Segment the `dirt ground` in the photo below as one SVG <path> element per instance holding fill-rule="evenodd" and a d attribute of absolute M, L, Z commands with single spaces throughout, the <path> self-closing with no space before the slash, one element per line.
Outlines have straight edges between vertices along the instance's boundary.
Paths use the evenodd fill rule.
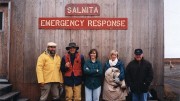
<path fill-rule="evenodd" d="M 170 65 L 166 64 L 165 63 L 164 70 L 164 83 L 165 99 L 168 101 L 180 101 L 180 64 L 172 64 L 175 66 L 172 68 L 170 68 Z"/>

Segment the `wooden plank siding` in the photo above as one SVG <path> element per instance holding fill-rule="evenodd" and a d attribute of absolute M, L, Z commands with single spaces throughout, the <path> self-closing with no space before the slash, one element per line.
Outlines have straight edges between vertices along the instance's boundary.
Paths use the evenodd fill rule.
<path fill-rule="evenodd" d="M 9 39 L 8 26 L 8 22 L 9 24 L 8 17 L 8 3 L 1 4 L 0 2 L 0 11 L 2 14 L 2 24 L 1 22 L 2 26 L 2 29 L 0 29 L 0 78 L 6 78 L 8 73 L 7 72 L 7 68 L 8 64 L 7 59 L 8 61 L 9 49 L 8 44 L 9 42 L 8 37 Z"/>
<path fill-rule="evenodd" d="M 163 81 L 163 75 L 164 71 L 163 67 L 164 49 L 164 11 L 164 1 L 162 0 L 11 0 L 11 11 L 10 48 L 10 60 L 9 75 L 10 81 L 13 85 L 14 89 L 20 90 L 22 95 L 31 99 L 31 101 L 36 101 L 40 95 L 40 91 L 37 82 L 36 74 L 35 69 L 38 56 L 46 49 L 47 42 L 52 41 L 56 42 L 58 44 L 57 49 L 57 53 L 62 57 L 66 51 L 65 48 L 69 42 L 76 42 L 80 47 L 79 51 L 84 55 L 87 60 L 88 56 L 89 49 L 95 48 L 99 51 L 99 58 L 103 64 L 107 60 L 109 56 L 109 52 L 113 49 L 118 50 L 119 54 L 119 58 L 125 63 L 125 67 L 133 58 L 133 53 L 135 48 L 141 48 L 144 50 L 144 54 L 145 58 L 151 62 L 153 66 L 155 79 L 152 84 L 156 86 L 160 93 L 162 98 L 163 91 L 162 93 Z M 128 18 L 128 30 L 73 30 L 51 29 L 38 29 L 38 17 L 66 17 L 64 12 L 65 6 L 70 3 L 97 3 L 100 7 L 100 16 L 67 16 L 70 17 L 77 17 L 94 18 L 98 17 L 121 18 Z"/>

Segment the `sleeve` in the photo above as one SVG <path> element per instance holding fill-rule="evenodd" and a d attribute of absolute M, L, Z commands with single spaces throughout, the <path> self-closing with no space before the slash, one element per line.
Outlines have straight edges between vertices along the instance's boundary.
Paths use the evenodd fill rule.
<path fill-rule="evenodd" d="M 98 66 L 98 74 L 97 72 L 96 76 L 102 76 L 103 74 L 103 70 L 102 65 L 99 61 Z"/>
<path fill-rule="evenodd" d="M 81 67 L 83 67 L 85 63 L 85 60 L 83 55 L 81 55 Z"/>
<path fill-rule="evenodd" d="M 59 70 L 60 74 L 59 72 L 60 78 L 60 82 L 63 83 L 64 82 L 63 79 L 61 68 L 61 61 L 62 61 L 60 56 L 59 55 L 60 63 L 60 69 Z"/>
<path fill-rule="evenodd" d="M 104 70 L 106 73 L 106 70 L 110 67 L 107 61 L 104 66 Z"/>
<path fill-rule="evenodd" d="M 37 62 L 36 71 L 37 75 L 38 83 L 44 83 L 44 79 L 43 76 L 44 78 L 43 73 L 43 68 L 45 64 L 45 61 L 43 60 L 43 56 L 39 56 Z"/>
<path fill-rule="evenodd" d="M 153 71 L 152 66 L 149 62 L 148 67 L 148 71 L 146 80 L 146 84 L 149 86 L 153 79 Z"/>
<path fill-rule="evenodd" d="M 95 73 L 96 71 L 95 70 L 88 67 L 88 61 L 86 61 L 83 67 L 84 74 L 87 75 L 91 75 Z"/>
<path fill-rule="evenodd" d="M 125 74 L 124 63 L 120 61 L 120 64 L 118 68 L 119 68 L 120 72 L 120 75 L 119 78 L 121 82 L 125 77 Z"/>
<path fill-rule="evenodd" d="M 98 63 L 98 73 L 96 69 L 95 71 L 95 74 L 92 76 L 102 76 L 103 74 L 102 64 L 99 62 Z"/>
<path fill-rule="evenodd" d="M 82 75 L 82 81 L 85 81 L 85 77 L 83 76 L 84 74 L 84 70 L 83 69 L 85 62 L 84 56 L 82 54 L 81 57 L 81 63 Z"/>
<path fill-rule="evenodd" d="M 131 80 L 129 72 L 131 71 L 129 71 L 130 69 L 130 64 L 128 64 L 126 68 L 125 77 L 125 81 L 127 86 L 130 87 L 131 83 Z"/>
<path fill-rule="evenodd" d="M 85 62 L 85 64 L 83 68 L 84 72 L 84 74 L 88 75 L 97 76 L 101 76 L 103 73 L 102 66 L 100 62 L 97 63 L 96 66 L 97 64 L 97 69 L 95 69 L 89 68 L 87 64 L 89 62 Z"/>
<path fill-rule="evenodd" d="M 63 56 L 61 60 L 61 71 L 62 73 L 66 72 L 65 63 L 65 56 Z"/>

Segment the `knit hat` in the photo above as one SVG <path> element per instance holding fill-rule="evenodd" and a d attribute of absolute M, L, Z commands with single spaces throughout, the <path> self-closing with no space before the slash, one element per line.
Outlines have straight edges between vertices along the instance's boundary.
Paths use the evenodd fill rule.
<path fill-rule="evenodd" d="M 49 46 L 57 46 L 57 44 L 53 42 L 48 42 L 47 44 L 47 48 Z"/>

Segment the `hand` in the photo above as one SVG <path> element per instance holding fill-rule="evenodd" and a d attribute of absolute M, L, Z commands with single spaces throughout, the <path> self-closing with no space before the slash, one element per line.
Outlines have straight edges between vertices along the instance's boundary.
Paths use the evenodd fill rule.
<path fill-rule="evenodd" d="M 121 90 L 124 91 L 126 90 L 126 87 L 121 87 Z"/>
<path fill-rule="evenodd" d="M 131 91 L 130 87 L 127 87 L 127 92 L 130 93 Z"/>
<path fill-rule="evenodd" d="M 60 83 L 59 86 L 59 88 L 63 88 L 63 83 Z"/>
<path fill-rule="evenodd" d="M 86 66 L 86 70 L 89 70 L 88 66 L 87 68 Z"/>
<path fill-rule="evenodd" d="M 114 80 L 115 83 L 119 83 L 120 81 L 118 77 L 115 77 Z"/>
<path fill-rule="evenodd" d="M 42 88 L 45 84 L 46 83 L 40 83 L 40 85 Z"/>
<path fill-rule="evenodd" d="M 67 62 L 65 65 L 66 67 L 70 67 L 70 62 Z"/>

